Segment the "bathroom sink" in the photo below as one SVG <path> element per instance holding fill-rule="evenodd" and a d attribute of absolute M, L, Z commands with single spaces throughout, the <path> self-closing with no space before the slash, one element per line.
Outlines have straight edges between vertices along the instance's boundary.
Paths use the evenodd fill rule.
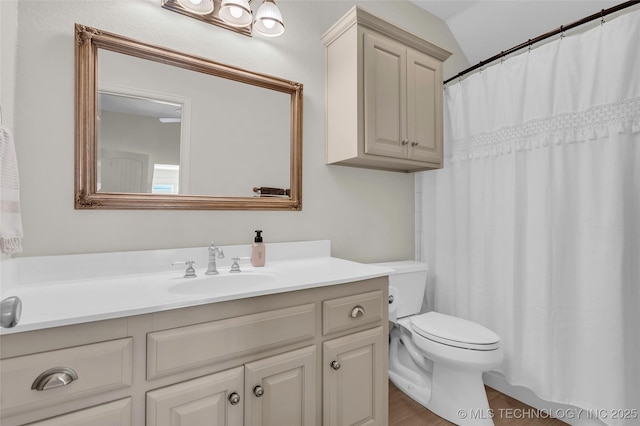
<path fill-rule="evenodd" d="M 173 285 L 168 288 L 168 292 L 179 294 L 204 294 L 239 290 L 250 291 L 254 289 L 263 289 L 276 281 L 275 276 L 263 273 L 243 272 L 239 273 L 222 273 L 218 275 L 204 276 L 200 276 L 196 278 L 184 278 L 182 282 Z"/>

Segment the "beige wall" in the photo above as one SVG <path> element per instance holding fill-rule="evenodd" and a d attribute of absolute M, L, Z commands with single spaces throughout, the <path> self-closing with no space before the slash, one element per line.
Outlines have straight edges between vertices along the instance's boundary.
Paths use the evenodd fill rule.
<path fill-rule="evenodd" d="M 265 242 L 272 242 L 331 239 L 334 256 L 365 262 L 414 258 L 414 175 L 324 165 L 324 52 L 320 37 L 355 2 L 286 0 L 278 2 L 285 19 L 286 31 L 280 38 L 246 37 L 161 9 L 159 0 L 131 1 L 19 1 L 18 8 L 16 82 L 10 96 L 2 95 L 3 109 L 11 107 L 20 171 L 24 233 L 23 248 L 26 256 L 201 246 L 212 240 L 221 245 L 251 243 L 254 229 L 264 229 Z M 74 70 L 73 23 L 79 23 L 241 67 L 304 83 L 303 186 L 303 210 L 299 212 L 222 211 L 107 211 L 73 210 Z M 466 66 L 467 62 L 444 23 L 407 1 L 357 1 L 364 8 L 455 53 L 445 64 L 445 75 L 450 75 Z M 11 62 L 12 52 L 2 44 L 2 81 L 5 82 L 5 62 Z M 3 0 L 0 4 L 2 19 L 10 6 Z M 2 42 L 6 40 L 5 31 L 12 30 L 2 22 Z"/>

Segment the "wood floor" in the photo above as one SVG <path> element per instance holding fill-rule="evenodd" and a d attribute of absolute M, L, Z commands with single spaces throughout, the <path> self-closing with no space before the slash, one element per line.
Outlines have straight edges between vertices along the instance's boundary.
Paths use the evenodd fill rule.
<path fill-rule="evenodd" d="M 493 414 L 493 419 L 495 426 L 563 426 L 567 424 L 559 420 L 548 418 L 534 409 L 491 388 L 486 387 L 489 404 Z M 444 426 L 454 424 L 434 414 L 413 400 L 389 382 L 389 426 L 423 426 L 427 425 Z"/>

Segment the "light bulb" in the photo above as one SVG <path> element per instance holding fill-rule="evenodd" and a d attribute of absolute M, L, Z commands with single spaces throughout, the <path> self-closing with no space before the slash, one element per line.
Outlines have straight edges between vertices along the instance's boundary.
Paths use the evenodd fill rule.
<path fill-rule="evenodd" d="M 243 13 L 243 10 L 239 7 L 235 6 L 231 6 L 229 10 L 229 13 L 236 19 L 241 17 Z"/>
<path fill-rule="evenodd" d="M 189 0 L 191 4 L 192 3 L 194 5 L 198 5 L 203 1 L 201 0 Z"/>
<path fill-rule="evenodd" d="M 263 25 L 268 29 L 272 29 L 275 25 L 275 21 L 271 19 L 264 19 L 263 21 Z"/>

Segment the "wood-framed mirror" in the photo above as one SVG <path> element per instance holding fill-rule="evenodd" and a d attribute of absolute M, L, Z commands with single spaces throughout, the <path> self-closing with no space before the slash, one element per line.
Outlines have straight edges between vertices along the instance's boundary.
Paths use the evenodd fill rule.
<path fill-rule="evenodd" d="M 141 42 L 84 25 L 75 24 L 75 209 L 301 210 L 302 182 L 302 118 L 303 84 L 246 70 L 165 48 Z"/>

